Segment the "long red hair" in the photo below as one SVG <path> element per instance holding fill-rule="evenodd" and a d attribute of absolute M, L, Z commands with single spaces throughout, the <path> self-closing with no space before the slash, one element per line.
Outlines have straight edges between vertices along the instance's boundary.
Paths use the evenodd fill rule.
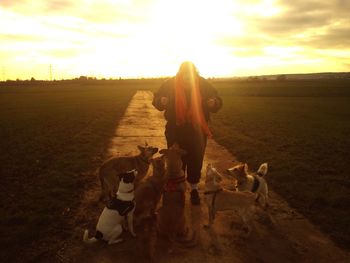
<path fill-rule="evenodd" d="M 193 63 L 189 62 L 182 63 L 178 72 L 175 78 L 175 97 L 176 119 L 176 125 L 182 125 L 186 123 L 191 123 L 195 127 L 200 127 L 203 133 L 211 138 L 211 133 L 209 129 L 208 124 L 204 116 L 202 104 L 202 98 L 199 87 L 199 75 Z M 186 97 L 186 93 L 191 95 L 189 101 Z"/>

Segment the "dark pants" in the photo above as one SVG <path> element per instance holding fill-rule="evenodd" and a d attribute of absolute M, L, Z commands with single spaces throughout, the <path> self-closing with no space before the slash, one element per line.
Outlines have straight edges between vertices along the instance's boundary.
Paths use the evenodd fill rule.
<path fill-rule="evenodd" d="M 187 173 L 187 181 L 192 184 L 196 184 L 200 181 L 202 165 L 203 160 L 207 141 L 207 136 L 202 133 L 200 129 L 196 129 L 190 124 L 186 124 L 182 126 L 179 126 L 167 124 L 166 126 L 165 133 L 168 148 L 172 146 L 176 141 L 182 149 L 183 149 L 188 153 L 182 157 L 184 171 Z"/>

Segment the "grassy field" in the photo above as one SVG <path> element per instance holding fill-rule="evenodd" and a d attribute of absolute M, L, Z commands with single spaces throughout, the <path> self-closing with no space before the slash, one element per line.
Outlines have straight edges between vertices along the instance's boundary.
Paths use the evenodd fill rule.
<path fill-rule="evenodd" d="M 0 259 L 10 260 L 10 255 L 34 246 L 42 237 L 51 236 L 62 240 L 69 234 L 65 221 L 74 211 L 84 187 L 84 173 L 94 171 L 105 157 L 104 153 L 129 100 L 137 89 L 157 90 L 162 80 L 136 80 L 132 81 L 95 81 L 35 82 L 0 84 L 0 172 L 2 180 L 0 187 L 0 231 L 7 234 L 0 236 Z M 215 139 L 227 148 L 242 161 L 247 162 L 254 171 L 260 163 L 267 161 L 270 165 L 268 179 L 272 189 L 282 195 L 287 201 L 310 219 L 345 248 L 350 248 L 349 210 L 350 200 L 350 176 L 346 169 L 350 159 L 350 117 L 350 82 L 345 80 L 313 81 L 224 81 L 212 80 L 224 101 L 224 108 L 213 116 L 212 125 Z"/>
<path fill-rule="evenodd" d="M 0 244 L 1 248 L 0 257 L 4 262 L 12 258 L 27 247 L 36 246 L 35 242 L 42 237 L 53 236 L 58 239 L 63 238 L 66 234 L 64 221 L 79 203 L 79 198 L 84 188 L 82 173 L 94 171 L 100 162 L 118 123 L 118 122 L 136 89 L 152 86 L 148 83 L 136 83 L 123 81 L 115 82 L 108 81 L 102 82 L 85 81 L 87 82 L 66 82 L 46 83 L 42 82 L 12 83 L 0 86 L 0 139 L 1 143 L 0 152 L 0 172 L 2 181 L 0 185 L 0 221 Z M 37 255 L 31 255 L 34 262 Z"/>
<path fill-rule="evenodd" d="M 289 203 L 312 221 L 344 248 L 350 249 L 350 213 L 348 209 L 350 205 L 350 175 L 348 171 L 348 166 L 350 162 L 350 81 L 330 81 L 310 82 L 296 81 L 274 82 L 235 82 L 227 83 L 219 82 L 213 83 L 224 99 L 224 108 L 213 117 L 212 125 L 215 139 L 227 148 L 243 162 L 247 162 L 251 170 L 256 170 L 262 162 L 268 162 L 270 166 L 268 180 L 272 189 L 284 197 Z"/>

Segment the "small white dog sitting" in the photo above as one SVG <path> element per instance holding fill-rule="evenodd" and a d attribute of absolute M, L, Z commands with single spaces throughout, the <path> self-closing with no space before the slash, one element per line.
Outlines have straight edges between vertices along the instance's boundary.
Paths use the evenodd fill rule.
<path fill-rule="evenodd" d="M 83 241 L 87 243 L 93 243 L 99 240 L 103 240 L 108 242 L 108 244 L 120 243 L 123 239 L 119 238 L 123 230 L 121 224 L 126 216 L 127 218 L 128 228 L 130 232 L 133 236 L 137 236 L 134 232 L 133 225 L 133 216 L 135 208 L 134 191 L 134 181 L 137 174 L 137 170 L 132 170 L 125 173 L 119 175 L 120 179 L 120 183 L 116 197 L 111 200 L 104 209 L 102 213 L 99 218 L 96 228 L 96 233 L 94 237 L 88 239 L 88 230 L 85 230 L 83 238 Z"/>
<path fill-rule="evenodd" d="M 248 166 L 245 162 L 245 164 L 240 164 L 226 170 L 231 175 L 237 180 L 236 187 L 237 191 L 249 191 L 257 194 L 257 200 L 258 202 L 261 196 L 263 200 L 261 204 L 266 208 L 268 207 L 268 187 L 266 181 L 264 177 L 266 176 L 268 169 L 268 164 L 266 163 L 261 164 L 257 172 L 255 173 L 249 174 L 248 170 Z"/>

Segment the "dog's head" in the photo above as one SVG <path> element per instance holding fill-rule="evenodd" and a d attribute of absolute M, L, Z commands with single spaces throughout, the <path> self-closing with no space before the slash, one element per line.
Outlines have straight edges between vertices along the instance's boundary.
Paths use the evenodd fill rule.
<path fill-rule="evenodd" d="M 181 149 L 177 143 L 176 143 L 171 146 L 171 147 L 167 149 L 163 149 L 158 152 L 161 154 L 163 154 L 166 160 L 167 168 L 169 170 L 170 174 L 175 173 L 175 174 L 178 172 L 182 170 L 183 163 L 182 162 L 182 156 L 186 154 L 187 153 L 185 150 Z"/>
<path fill-rule="evenodd" d="M 134 182 L 137 174 L 137 170 L 135 168 L 134 170 L 128 171 L 119 175 L 120 181 L 118 191 L 121 192 L 129 192 L 134 189 Z"/>
<path fill-rule="evenodd" d="M 237 181 L 246 180 L 248 173 L 248 166 L 245 162 L 244 164 L 239 164 L 230 168 L 226 170 L 228 174 L 234 177 Z"/>
<path fill-rule="evenodd" d="M 150 160 L 154 154 L 158 152 L 158 148 L 151 146 L 148 145 L 146 141 L 145 145 L 139 145 L 137 146 L 141 153 L 141 154 L 146 160 Z"/>
<path fill-rule="evenodd" d="M 205 183 L 207 184 L 211 184 L 215 186 L 220 184 L 220 183 L 223 179 L 222 175 L 209 163 L 207 166 L 206 170 L 206 174 Z"/>
<path fill-rule="evenodd" d="M 165 173 L 165 158 L 163 154 L 162 156 L 151 159 L 151 163 L 153 167 L 153 175 L 156 176 L 163 177 Z"/>

